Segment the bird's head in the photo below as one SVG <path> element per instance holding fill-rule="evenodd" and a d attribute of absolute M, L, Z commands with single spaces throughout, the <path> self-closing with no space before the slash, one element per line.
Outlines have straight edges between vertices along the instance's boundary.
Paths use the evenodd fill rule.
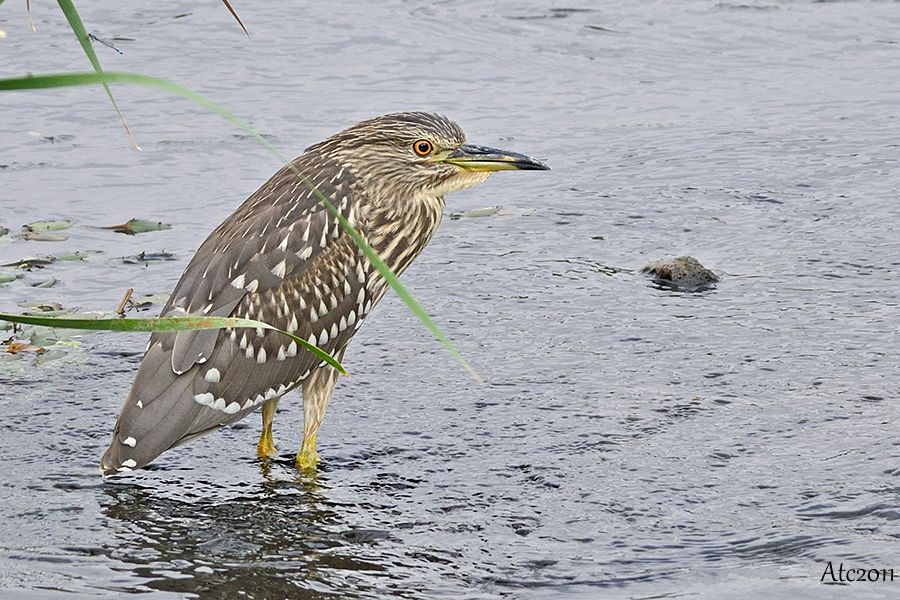
<path fill-rule="evenodd" d="M 405 112 L 386 115 L 362 122 L 347 129 L 308 149 L 329 154 L 350 167 L 369 189 L 376 188 L 395 197 L 442 197 L 446 194 L 481 183 L 493 172 L 505 170 L 548 170 L 548 166 L 526 155 L 483 146 L 467 144 L 465 134 L 456 123 L 440 115 L 421 112 Z"/>

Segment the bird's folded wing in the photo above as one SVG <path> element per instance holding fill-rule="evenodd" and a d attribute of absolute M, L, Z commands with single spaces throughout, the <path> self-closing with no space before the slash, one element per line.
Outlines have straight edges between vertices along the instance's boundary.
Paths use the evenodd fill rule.
<path fill-rule="evenodd" d="M 309 186 L 287 167 L 277 173 L 206 239 L 186 269 L 160 316 L 194 315 L 231 316 L 239 303 L 249 293 L 261 293 L 281 284 L 287 278 L 295 277 L 315 261 L 321 252 L 344 235 L 339 223 L 320 202 Z M 349 172 L 332 163 L 317 164 L 313 170 L 309 165 L 295 164 L 350 222 L 356 221 L 359 190 L 355 190 L 356 182 Z M 176 375 L 185 372 L 194 364 L 207 362 L 214 348 L 217 334 L 214 330 L 178 332 L 175 337 L 170 365 Z"/>

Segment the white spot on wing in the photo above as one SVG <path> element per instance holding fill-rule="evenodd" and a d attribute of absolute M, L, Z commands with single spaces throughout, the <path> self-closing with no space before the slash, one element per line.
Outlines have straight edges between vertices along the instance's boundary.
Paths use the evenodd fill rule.
<path fill-rule="evenodd" d="M 211 407 L 212 408 L 216 410 L 224 411 L 226 406 L 226 402 L 225 402 L 224 398 L 217 398 L 214 403 Z"/>
<path fill-rule="evenodd" d="M 292 357 L 296 356 L 297 352 L 297 345 L 296 341 L 292 340 L 289 345 L 287 349 L 286 354 L 288 357 Z"/>
<path fill-rule="evenodd" d="M 205 381 L 212 383 L 218 383 L 220 380 L 220 373 L 218 369 L 214 368 L 210 368 L 205 375 Z"/>
<path fill-rule="evenodd" d="M 276 277 L 280 278 L 284 278 L 286 271 L 286 262 L 287 261 L 283 260 L 273 267 L 272 272 Z"/>
<path fill-rule="evenodd" d="M 138 400 L 136 404 L 137 408 L 141 409 L 143 408 L 143 404 L 141 400 Z"/>
<path fill-rule="evenodd" d="M 234 414 L 240 410 L 240 404 L 237 402 L 232 402 L 226 406 L 223 410 L 226 414 Z"/>
<path fill-rule="evenodd" d="M 231 285 L 237 289 L 243 289 L 245 280 L 245 276 L 246 275 L 242 274 L 238 276 L 233 280 L 232 279 Z"/>
<path fill-rule="evenodd" d="M 267 354 L 265 348 L 261 347 L 257 355 L 257 360 L 258 364 L 263 364 L 266 362 L 267 358 Z"/>
<path fill-rule="evenodd" d="M 122 467 L 128 468 L 131 469 L 136 467 L 137 465 L 136 461 L 133 459 L 128 459 L 122 462 Z"/>
<path fill-rule="evenodd" d="M 301 252 L 297 253 L 297 255 L 300 259 L 305 260 L 306 260 L 311 256 L 312 252 L 312 247 L 310 246 L 306 246 Z"/>
<path fill-rule="evenodd" d="M 255 293 L 258 288 L 258 280 L 254 279 L 244 288 L 251 293 Z"/>
<path fill-rule="evenodd" d="M 134 448 L 136 444 L 136 439 L 133 437 L 127 437 L 126 439 L 122 441 L 123 444 L 131 447 Z"/>
<path fill-rule="evenodd" d="M 201 405 L 208 406 L 212 406 L 215 401 L 215 396 L 211 393 L 208 392 L 199 394 L 193 396 L 194 401 Z"/>

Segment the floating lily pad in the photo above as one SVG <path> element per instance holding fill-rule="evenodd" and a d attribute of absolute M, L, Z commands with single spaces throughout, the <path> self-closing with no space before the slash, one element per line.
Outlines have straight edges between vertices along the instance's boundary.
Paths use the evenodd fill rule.
<path fill-rule="evenodd" d="M 40 288 L 49 288 L 54 286 L 59 281 L 55 277 L 51 277 L 51 278 L 37 283 L 31 284 L 31 287 Z"/>
<path fill-rule="evenodd" d="M 24 228 L 33 232 L 50 232 L 66 230 L 71 227 L 73 221 L 67 220 L 49 220 L 45 221 L 36 221 L 25 225 Z"/>
<path fill-rule="evenodd" d="M 479 218 L 492 216 L 497 214 L 501 211 L 501 206 L 492 206 L 456 213 L 451 213 L 450 218 L 455 220 L 462 218 Z"/>
<path fill-rule="evenodd" d="M 43 268 L 51 264 L 57 260 L 52 256 L 46 256 L 44 257 L 40 257 L 26 258 L 16 261 L 0 265 L 4 267 L 14 267 L 27 270 L 31 270 L 35 268 Z"/>
<path fill-rule="evenodd" d="M 24 303 L 17 305 L 23 308 L 27 309 L 24 314 L 43 314 L 49 316 L 54 316 L 67 313 L 70 311 L 64 309 L 60 303 L 52 302 L 46 302 L 44 303 L 32 304 Z"/>
<path fill-rule="evenodd" d="M 88 251 L 74 251 L 72 252 L 55 255 L 54 258 L 60 261 L 85 261 L 88 255 Z"/>
<path fill-rule="evenodd" d="M 39 354 L 45 351 L 44 347 L 35 346 L 29 342 L 21 341 L 10 341 L 10 342 L 1 347 L 4 351 L 10 354 L 18 354 L 26 352 L 34 352 Z"/>
<path fill-rule="evenodd" d="M 61 234 L 48 232 L 36 231 L 26 229 L 23 234 L 23 238 L 28 241 L 58 242 L 68 240 L 68 236 Z"/>
<path fill-rule="evenodd" d="M 137 298 L 133 297 L 128 303 L 126 307 L 126 311 L 135 311 L 140 312 L 150 310 L 156 306 L 160 306 L 164 304 L 168 301 L 170 295 L 167 293 L 159 293 L 152 295 L 145 295 Z"/>
<path fill-rule="evenodd" d="M 128 235 L 171 229 L 171 225 L 161 222 L 139 219 L 132 219 L 123 224 L 101 227 L 101 229 L 106 229 L 121 233 Z"/>
<path fill-rule="evenodd" d="M 134 264 L 147 265 L 151 263 L 176 260 L 174 254 L 163 251 L 158 252 L 142 252 L 136 255 L 124 257 L 121 258 L 124 264 Z"/>

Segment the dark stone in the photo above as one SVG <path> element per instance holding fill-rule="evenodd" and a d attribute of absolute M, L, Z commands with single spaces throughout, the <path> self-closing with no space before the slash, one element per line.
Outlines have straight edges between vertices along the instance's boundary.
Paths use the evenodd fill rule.
<path fill-rule="evenodd" d="M 712 271 L 706 268 L 695 258 L 688 256 L 683 256 L 672 259 L 663 259 L 651 261 L 640 271 L 651 275 L 655 283 L 661 286 L 680 291 L 695 292 L 712 288 L 720 280 Z"/>

